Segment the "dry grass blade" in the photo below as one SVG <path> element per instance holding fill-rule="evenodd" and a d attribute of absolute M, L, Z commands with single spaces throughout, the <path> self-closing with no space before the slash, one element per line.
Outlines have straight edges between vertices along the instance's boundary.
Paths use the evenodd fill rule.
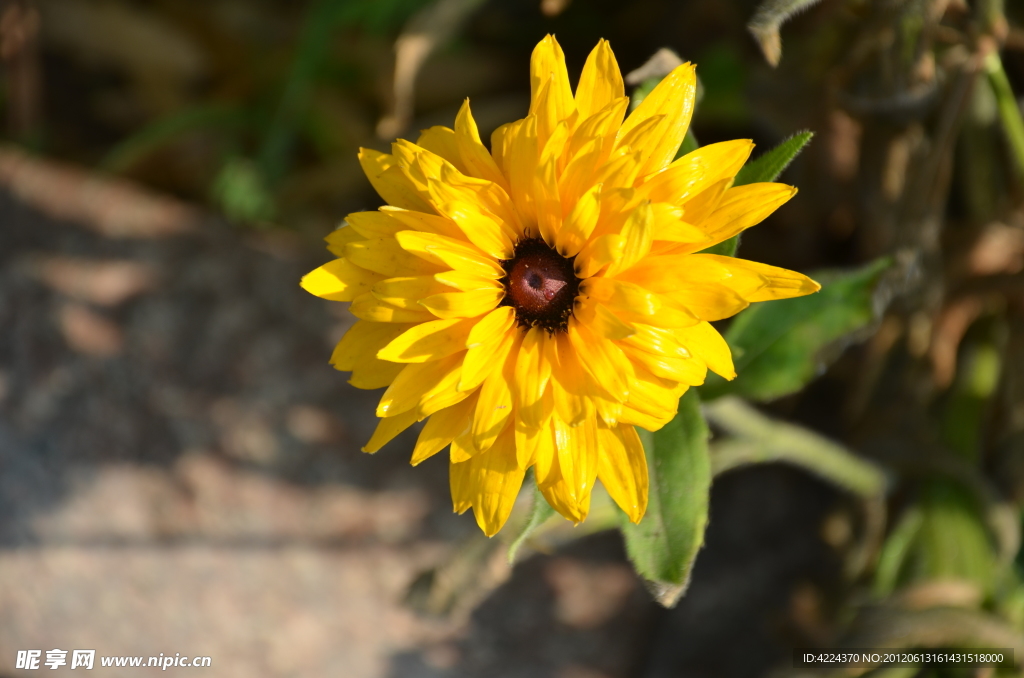
<path fill-rule="evenodd" d="M 433 51 L 450 39 L 473 10 L 483 4 L 484 0 L 437 0 L 412 17 L 395 43 L 396 58 L 393 85 L 393 99 L 390 113 L 380 120 L 377 126 L 377 136 L 386 139 L 393 138 L 406 129 L 412 118 L 414 110 L 415 81 L 422 66 Z"/>
<path fill-rule="evenodd" d="M 759 7 L 747 27 L 757 41 L 767 61 L 773 66 L 777 66 L 781 58 L 781 39 L 779 33 L 780 26 L 794 15 L 816 4 L 820 0 L 764 0 Z"/>
<path fill-rule="evenodd" d="M 107 179 L 66 164 L 34 158 L 14 148 L 0 148 L 0 184 L 24 202 L 54 218 L 77 222 L 107 237 L 120 238 L 148 238 L 163 237 L 193 231 L 199 214 L 193 207 L 172 198 L 155 194 L 126 181 Z"/>

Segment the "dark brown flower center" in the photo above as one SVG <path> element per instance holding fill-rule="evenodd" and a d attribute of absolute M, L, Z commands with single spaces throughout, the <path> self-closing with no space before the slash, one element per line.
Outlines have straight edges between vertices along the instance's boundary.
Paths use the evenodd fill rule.
<path fill-rule="evenodd" d="M 502 280 L 506 290 L 506 295 L 503 304 L 512 306 L 515 310 L 519 324 L 525 326 L 541 326 L 550 332 L 565 331 L 581 281 L 575 276 L 573 258 L 564 258 L 541 238 L 531 238 L 519 241 L 515 248 L 513 257 L 502 262 L 506 275 Z"/>

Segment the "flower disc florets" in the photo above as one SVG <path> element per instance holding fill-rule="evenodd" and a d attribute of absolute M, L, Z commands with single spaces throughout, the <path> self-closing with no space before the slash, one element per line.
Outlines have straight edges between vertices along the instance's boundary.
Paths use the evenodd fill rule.
<path fill-rule="evenodd" d="M 500 280 L 507 293 L 501 304 L 511 306 L 515 311 L 518 324 L 524 327 L 541 327 L 550 333 L 566 331 L 580 283 L 574 272 L 574 257 L 565 258 L 540 238 L 521 239 L 516 245 L 513 257 L 501 263 L 507 275 Z"/>

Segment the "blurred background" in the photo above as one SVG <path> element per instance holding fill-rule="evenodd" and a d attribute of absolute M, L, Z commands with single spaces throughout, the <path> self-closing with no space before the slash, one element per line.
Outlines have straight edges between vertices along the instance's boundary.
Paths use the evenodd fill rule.
<path fill-rule="evenodd" d="M 1024 5 L 1011 0 L 632 0 L 0 0 L 0 676 L 14 676 L 18 649 L 95 649 L 98 655 L 210 655 L 215 676 L 643 678 L 792 675 L 792 647 L 912 644 L 1015 647 L 1024 662 L 1024 595 L 1018 561 L 1024 493 Z M 353 321 L 343 304 L 322 302 L 298 288 L 300 276 L 330 258 L 321 240 L 347 213 L 380 205 L 355 159 L 358 146 L 378 148 L 453 118 L 468 95 L 483 135 L 527 112 L 529 52 L 549 32 L 563 45 L 573 82 L 598 38 L 609 39 L 624 72 L 638 70 L 662 47 L 697 63 L 703 94 L 692 128 L 700 144 L 751 137 L 763 152 L 803 129 L 817 136 L 781 179 L 800 188 L 798 197 L 744 237 L 737 255 L 839 281 L 826 308 L 794 329 L 804 343 L 789 383 L 739 386 L 751 432 L 716 401 L 708 407 L 715 437 L 783 431 L 782 446 L 737 461 L 718 450 L 708 532 L 687 593 L 673 610 L 656 604 L 626 560 L 620 536 L 599 519 L 575 529 L 557 521 L 528 541 L 511 567 L 501 544 L 481 538 L 471 515 L 452 515 L 444 454 L 411 469 L 413 430 L 371 458 L 358 451 L 373 430 L 376 393 L 355 390 L 327 364 L 332 347 Z M 994 675 L 990 672 L 914 669 L 889 675 Z M 632 81 L 652 83 L 664 54 Z M 879 486 L 856 482 L 865 468 L 886 480 Z M 855 461 L 836 465 L 835 449 Z"/>

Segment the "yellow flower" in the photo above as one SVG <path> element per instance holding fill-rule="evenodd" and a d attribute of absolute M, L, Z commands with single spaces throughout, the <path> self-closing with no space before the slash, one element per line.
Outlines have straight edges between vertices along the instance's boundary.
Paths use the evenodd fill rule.
<path fill-rule="evenodd" d="M 363 389 L 387 388 L 377 408 L 378 426 L 364 450 L 373 453 L 413 423 L 426 419 L 411 458 L 414 465 L 451 445 L 450 476 L 454 507 L 460 513 L 472 507 L 481 530 L 492 536 L 504 525 L 529 467 L 550 506 L 575 523 L 585 519 L 597 478 L 634 523 L 641 519 L 647 506 L 648 476 L 643 447 L 634 426 L 656 431 L 672 419 L 687 387 L 703 383 L 708 368 L 731 380 L 735 375 L 728 345 L 709 322 L 732 316 L 751 302 L 800 296 L 819 290 L 817 283 L 798 273 L 749 261 L 699 252 L 758 223 L 795 194 L 797 189 L 774 182 L 731 187 L 754 145 L 748 139 L 708 145 L 673 161 L 691 120 L 696 82 L 694 65 L 684 63 L 668 75 L 628 117 L 622 77 L 608 43 L 602 40 L 588 57 L 574 96 L 560 47 L 551 35 L 537 45 L 531 58 L 531 102 L 528 117 L 499 127 L 491 137 L 491 152 L 482 144 L 467 100 L 451 128 L 426 129 L 415 144 L 399 139 L 389 155 L 362 148 L 362 169 L 388 206 L 347 216 L 347 225 L 327 236 L 328 248 L 339 258 L 304 276 L 302 287 L 322 298 L 349 302 L 357 320 L 330 357 L 335 368 L 352 371 L 351 384 Z"/>

